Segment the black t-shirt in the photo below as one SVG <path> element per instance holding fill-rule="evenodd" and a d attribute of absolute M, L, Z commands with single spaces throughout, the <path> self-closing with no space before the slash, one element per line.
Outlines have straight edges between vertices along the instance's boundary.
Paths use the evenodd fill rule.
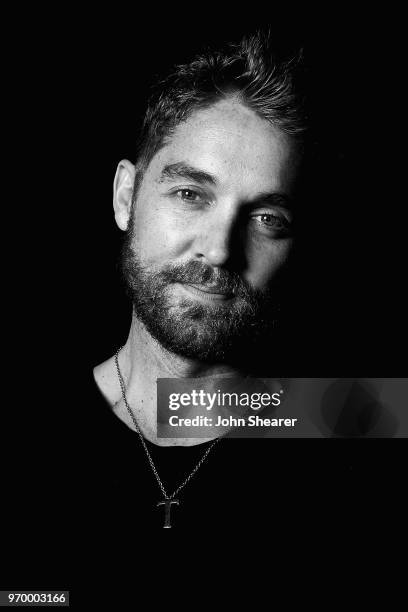
<path fill-rule="evenodd" d="M 216 444 L 196 473 L 176 497 L 180 504 L 171 508 L 171 528 L 202 531 L 222 528 L 243 530 L 296 523 L 300 517 L 322 515 L 329 516 L 360 507 L 373 508 L 387 491 L 391 494 L 396 484 L 392 466 L 391 457 L 384 458 L 379 447 L 390 446 L 391 441 L 386 440 L 226 438 Z M 164 506 L 156 507 L 163 497 L 137 433 L 131 429 L 116 416 L 92 380 L 89 385 L 89 395 L 86 418 L 81 423 L 83 441 L 89 450 L 82 472 L 82 482 L 86 484 L 85 498 L 92 515 L 108 529 L 118 522 L 130 530 L 136 525 L 143 530 L 157 530 L 164 526 Z M 211 442 L 188 447 L 161 447 L 146 441 L 149 451 L 166 491 L 171 494 L 192 471 L 204 454 Z"/>
<path fill-rule="evenodd" d="M 388 529 L 406 505 L 403 499 L 406 464 L 403 439 L 268 439 L 226 438 L 217 443 L 201 467 L 177 496 L 180 504 L 171 511 L 172 531 L 163 532 L 165 508 L 156 506 L 163 498 L 137 434 L 116 416 L 96 386 L 91 372 L 86 372 L 83 379 L 75 372 L 75 384 L 67 382 L 65 397 L 60 386 L 42 408 L 9 411 L 10 421 L 2 441 L 3 494 L 2 499 L 2 553 L 7 562 L 8 575 L 16 578 L 13 583 L 61 588 L 85 583 L 98 560 L 111 572 L 124 568 L 125 551 L 139 560 L 142 544 L 148 543 L 147 551 L 155 551 L 155 539 L 171 532 L 173 542 L 179 542 L 185 533 L 191 546 L 217 545 L 229 538 L 249 537 L 262 543 L 264 538 L 316 532 L 333 540 L 348 525 L 364 533 L 375 525 Z M 167 491 L 177 488 L 202 457 L 209 443 L 188 447 L 159 447 L 147 442 L 154 462 Z"/>

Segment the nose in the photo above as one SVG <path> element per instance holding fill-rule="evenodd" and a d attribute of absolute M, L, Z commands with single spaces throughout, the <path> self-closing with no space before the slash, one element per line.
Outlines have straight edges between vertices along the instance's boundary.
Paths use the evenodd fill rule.
<path fill-rule="evenodd" d="M 213 212 L 207 212 L 205 220 L 201 219 L 197 229 L 196 237 L 194 242 L 195 256 L 214 267 L 224 266 L 231 257 L 234 230 L 236 221 L 234 215 L 230 213 L 224 213 L 222 214 L 218 211 L 214 210 Z"/>

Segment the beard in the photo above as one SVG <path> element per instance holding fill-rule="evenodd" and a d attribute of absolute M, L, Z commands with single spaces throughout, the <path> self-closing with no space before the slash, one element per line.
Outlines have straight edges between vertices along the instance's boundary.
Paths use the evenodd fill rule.
<path fill-rule="evenodd" d="M 193 260 L 183 263 L 168 264 L 161 267 L 145 264 L 132 247 L 132 232 L 128 231 L 121 253 L 121 269 L 127 293 L 132 302 L 134 313 L 150 334 L 160 345 L 169 351 L 185 357 L 211 363 L 240 363 L 244 355 L 251 360 L 250 350 L 269 338 L 276 325 L 279 305 L 272 297 L 271 290 L 261 292 L 255 289 L 237 273 L 223 268 L 215 268 L 198 260 Z M 221 302 L 200 303 L 192 297 L 183 296 L 173 289 L 176 283 L 203 286 L 215 284 L 221 293 L 234 295 L 230 300 Z"/>

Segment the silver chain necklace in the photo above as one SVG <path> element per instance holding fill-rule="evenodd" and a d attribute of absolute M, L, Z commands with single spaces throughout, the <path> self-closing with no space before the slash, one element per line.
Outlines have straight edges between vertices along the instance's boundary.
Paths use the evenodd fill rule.
<path fill-rule="evenodd" d="M 124 381 L 120 369 L 118 361 L 118 356 L 123 347 L 122 345 L 117 351 L 115 355 L 115 363 L 124 403 L 132 420 L 148 459 L 151 468 L 155 476 L 157 482 L 162 492 L 164 499 L 157 503 L 157 507 L 163 505 L 165 508 L 165 517 L 164 528 L 171 528 L 170 516 L 171 512 L 171 506 L 174 504 L 179 506 L 179 500 L 174 498 L 186 485 L 196 473 L 206 459 L 208 455 L 217 442 L 219 442 L 221 438 L 217 438 L 207 449 L 200 460 L 192 471 L 180 485 L 170 494 L 167 493 L 161 480 L 155 465 L 146 444 L 134 414 L 127 401 Z"/>

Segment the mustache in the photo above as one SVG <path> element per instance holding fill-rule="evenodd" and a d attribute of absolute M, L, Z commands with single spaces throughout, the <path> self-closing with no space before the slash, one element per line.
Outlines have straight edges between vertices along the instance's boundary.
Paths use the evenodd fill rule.
<path fill-rule="evenodd" d="M 170 265 L 164 270 L 160 271 L 159 275 L 161 280 L 166 283 L 177 283 L 199 285 L 212 287 L 215 286 L 222 292 L 227 293 L 232 293 L 237 296 L 247 299 L 257 293 L 238 273 L 220 268 L 215 268 L 197 261 L 190 261 L 183 264 L 176 264 Z"/>

